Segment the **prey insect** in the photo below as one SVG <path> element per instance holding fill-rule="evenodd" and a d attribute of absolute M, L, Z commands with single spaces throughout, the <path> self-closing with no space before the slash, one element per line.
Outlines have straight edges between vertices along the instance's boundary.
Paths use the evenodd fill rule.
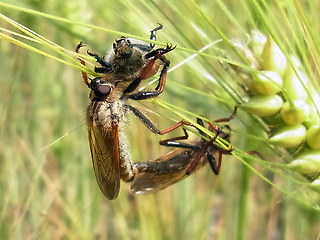
<path fill-rule="evenodd" d="M 160 48 L 154 49 L 154 44 L 145 45 L 137 40 L 124 37 L 122 37 L 113 43 L 113 52 L 107 58 L 101 57 L 94 53 L 87 51 L 88 54 L 96 59 L 100 66 L 94 68 L 95 72 L 102 75 L 93 79 L 88 78 L 87 73 L 81 72 L 85 83 L 90 89 L 90 97 L 91 102 L 87 110 L 87 120 L 89 144 L 91 153 L 94 170 L 98 184 L 103 194 L 110 200 L 114 199 L 118 196 L 120 185 L 120 179 L 124 181 L 132 181 L 135 175 L 134 166 L 128 146 L 128 142 L 124 133 L 124 117 L 126 112 L 131 111 L 153 132 L 159 134 L 164 134 L 156 128 L 150 120 L 146 118 L 143 114 L 133 107 L 125 104 L 126 99 L 139 100 L 153 98 L 159 95 L 163 92 L 165 86 L 167 69 L 170 63 L 164 55 L 176 48 L 169 44 L 164 48 Z M 157 73 L 161 69 L 160 75 L 157 87 L 152 91 L 134 92 L 142 80 L 149 78 Z M 151 31 L 150 40 L 156 40 L 156 32 L 163 28 L 159 23 L 159 26 Z M 76 53 L 85 45 L 81 42 L 76 49 Z M 84 60 L 79 59 L 82 64 L 85 65 Z"/>
<path fill-rule="evenodd" d="M 185 131 L 185 136 L 160 141 L 161 145 L 176 147 L 177 148 L 173 150 L 153 161 L 145 162 L 137 162 L 135 167 L 138 171 L 131 184 L 131 191 L 137 194 L 145 194 L 154 193 L 170 186 L 184 179 L 208 163 L 215 174 L 218 175 L 220 171 L 223 154 L 230 154 L 233 149 L 231 148 L 226 150 L 212 144 L 218 136 L 228 142 L 229 142 L 230 133 L 222 131 L 221 128 L 211 123 L 208 123 L 208 129 L 213 132 L 215 132 L 215 137 L 208 140 L 201 139 L 199 140 L 186 143 L 178 141 L 179 140 L 189 138 Z M 216 120 L 215 122 L 226 122 L 231 120 L 234 116 L 236 112 L 236 108 L 234 112 L 230 117 Z M 198 128 L 199 133 L 204 137 L 208 139 L 207 135 Z M 198 124 L 204 127 L 204 125 L 201 119 L 197 119 Z"/>

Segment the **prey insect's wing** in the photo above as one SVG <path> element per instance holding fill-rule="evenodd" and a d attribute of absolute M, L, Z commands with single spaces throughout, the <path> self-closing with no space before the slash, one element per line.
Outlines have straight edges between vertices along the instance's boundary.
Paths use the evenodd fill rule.
<path fill-rule="evenodd" d="M 154 161 L 142 163 L 148 165 L 148 170 L 145 172 L 141 172 L 137 174 L 131 184 L 131 191 L 137 194 L 145 194 L 154 193 L 170 186 L 180 181 L 189 176 L 190 175 L 186 175 L 186 169 L 189 164 L 193 159 L 197 153 L 196 151 L 189 149 L 176 149 L 172 151 Z M 204 166 L 208 162 L 205 157 L 202 157 L 194 172 Z"/>
<path fill-rule="evenodd" d="M 111 129 L 107 128 L 103 126 L 99 125 L 92 121 L 88 121 L 88 132 L 89 142 L 95 175 L 99 186 L 104 195 L 110 200 L 115 199 L 118 195 L 120 187 L 120 174 L 119 151 L 119 143 L 118 136 L 119 134 L 118 125 L 113 125 Z"/>

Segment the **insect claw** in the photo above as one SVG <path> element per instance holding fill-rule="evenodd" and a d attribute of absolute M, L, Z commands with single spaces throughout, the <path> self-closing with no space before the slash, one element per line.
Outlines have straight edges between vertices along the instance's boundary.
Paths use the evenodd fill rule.
<path fill-rule="evenodd" d="M 76 49 L 76 53 L 79 53 L 79 49 L 86 46 L 86 44 L 82 41 L 77 45 Z"/>

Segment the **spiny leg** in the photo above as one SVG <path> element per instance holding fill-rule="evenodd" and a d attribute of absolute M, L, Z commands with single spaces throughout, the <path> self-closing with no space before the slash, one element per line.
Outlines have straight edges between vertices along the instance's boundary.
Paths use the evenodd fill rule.
<path fill-rule="evenodd" d="M 186 175 L 190 175 L 195 169 L 199 163 L 202 157 L 207 153 L 208 153 L 210 147 L 215 140 L 216 140 L 217 136 L 217 134 L 214 138 L 209 141 L 205 142 L 202 146 L 200 150 L 201 151 L 198 151 L 197 155 L 189 164 L 186 169 Z M 216 166 L 212 167 L 213 171 L 215 172 L 214 168 L 215 169 L 217 167 L 215 167 Z M 215 164 L 215 160 L 212 162 L 211 162 L 214 166 Z M 211 158 L 210 160 L 212 160 Z M 211 164 L 210 165 L 211 167 Z"/>
<path fill-rule="evenodd" d="M 157 59 L 161 56 L 175 49 L 177 47 L 175 46 L 173 47 L 171 43 L 171 45 L 167 44 L 166 47 L 167 48 L 160 48 L 156 49 L 151 52 L 147 53 L 144 57 L 147 59 L 158 56 Z"/>
<path fill-rule="evenodd" d="M 82 75 L 84 82 L 88 87 L 89 85 L 88 76 L 86 72 L 82 71 Z M 76 49 L 76 53 L 79 53 L 80 48 L 84 47 L 85 45 L 85 43 L 84 42 L 80 42 L 77 46 Z M 84 60 L 80 58 L 78 58 L 78 59 L 83 66 L 85 66 L 86 65 Z"/>
<path fill-rule="evenodd" d="M 131 46 L 136 47 L 145 52 L 149 52 L 154 48 L 155 44 L 154 43 L 150 43 L 149 45 L 140 44 L 138 43 L 134 43 L 132 44 L 131 45 Z M 159 26 L 150 31 L 151 35 L 150 33 L 150 40 L 156 41 L 156 32 L 164 27 L 159 23 Z"/>
<path fill-rule="evenodd" d="M 153 52 L 157 51 L 155 55 L 153 55 L 153 58 L 149 61 L 147 65 L 144 69 L 140 76 L 136 79 L 125 89 L 124 93 L 130 93 L 134 91 L 137 88 L 141 81 L 145 79 L 148 75 L 152 68 L 155 63 L 156 60 L 159 59 L 163 62 L 163 68 L 160 75 L 158 84 L 155 90 L 157 90 L 152 92 L 154 93 L 148 92 L 142 92 L 130 95 L 128 97 L 134 100 L 139 100 L 151 98 L 155 97 L 161 94 L 163 91 L 165 85 L 166 77 L 167 70 L 170 64 L 170 61 L 165 58 L 164 54 L 173 50 L 175 47 L 172 48 L 172 45 L 167 45 L 167 49 L 161 48 L 160 48 L 154 51 Z"/>
<path fill-rule="evenodd" d="M 171 63 L 167 60 L 164 64 L 163 68 L 161 71 L 159 79 L 159 82 L 155 90 L 153 91 L 149 91 L 139 92 L 129 95 L 128 98 L 135 100 L 143 100 L 153 98 L 159 96 L 163 91 L 165 86 L 167 70 L 170 64 Z M 134 84 L 136 86 L 136 88 L 143 78 L 139 78 L 137 82 L 135 83 L 135 80 L 134 82 L 130 84 L 128 88 L 129 88 L 131 84 Z"/>
<path fill-rule="evenodd" d="M 204 154 L 207 154 L 207 158 L 213 172 L 217 175 L 219 174 L 222 162 L 222 154 L 227 154 L 229 153 L 234 149 L 230 147 L 231 148 L 227 150 L 221 149 L 219 149 L 219 156 L 218 163 L 211 152 L 212 144 L 217 138 L 219 136 L 223 138 L 228 138 L 229 134 L 222 131 L 220 127 L 211 123 L 208 123 L 208 129 L 213 132 L 214 130 L 216 134 L 210 141 L 207 141 L 203 144 L 202 149 L 198 154 L 190 163 L 187 168 L 186 173 L 187 175 L 191 174 L 199 163 L 199 162 L 201 158 Z M 227 118 L 223 118 L 213 121 L 216 122 L 224 122 L 229 121 L 234 118 L 237 109 L 235 107 L 235 109 L 231 116 Z M 204 137 L 209 137 L 202 130 L 198 129 L 199 133 Z M 197 118 L 197 123 L 202 126 L 204 126 L 203 122 L 201 119 Z"/>
<path fill-rule="evenodd" d="M 214 121 L 215 122 L 219 123 L 220 122 L 228 122 L 232 120 L 235 116 L 237 112 L 237 107 L 235 107 L 233 112 L 229 117 L 225 118 L 221 118 Z"/>
<path fill-rule="evenodd" d="M 101 57 L 98 55 L 94 53 L 89 52 L 89 50 L 87 51 L 88 55 L 89 55 L 95 58 L 96 60 L 102 67 L 95 67 L 95 70 L 93 70 L 97 73 L 107 73 L 111 71 L 112 69 L 112 64 L 104 60 L 103 57 Z"/>
<path fill-rule="evenodd" d="M 150 119 L 149 119 L 137 109 L 134 107 L 130 105 L 124 105 L 125 110 L 129 110 L 137 117 L 138 117 L 141 122 L 150 130 L 154 133 L 156 134 L 163 135 L 176 129 L 180 127 L 185 125 L 188 126 L 192 126 L 192 124 L 183 120 L 179 121 L 181 122 L 176 123 L 172 126 L 166 129 L 162 130 L 162 131 L 158 129 Z M 182 138 L 178 138 L 181 139 L 186 139 L 185 136 Z"/>
<path fill-rule="evenodd" d="M 162 29 L 163 28 L 162 24 L 158 23 L 159 25 L 159 26 L 155 28 L 152 30 L 151 29 L 150 40 L 156 41 L 156 33 L 157 31 Z M 154 48 L 155 44 L 154 43 L 150 43 L 150 50 Z"/>

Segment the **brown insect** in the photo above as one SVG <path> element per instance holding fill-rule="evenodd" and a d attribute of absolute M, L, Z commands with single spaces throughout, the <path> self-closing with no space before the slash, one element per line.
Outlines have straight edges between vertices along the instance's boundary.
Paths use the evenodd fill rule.
<path fill-rule="evenodd" d="M 137 194 L 141 194 L 154 193 L 170 186 L 182 180 L 192 174 L 197 170 L 209 163 L 214 173 L 217 175 L 219 174 L 222 160 L 222 154 L 231 154 L 232 148 L 226 150 L 212 144 L 218 136 L 229 142 L 229 133 L 222 132 L 221 128 L 213 124 L 209 123 L 207 128 L 211 131 L 217 132 L 216 133 L 215 137 L 207 141 L 203 139 L 187 143 L 175 141 L 180 139 L 184 139 L 188 137 L 185 131 L 185 136 L 164 140 L 159 143 L 163 145 L 177 147 L 173 150 L 153 161 L 145 162 L 137 162 L 135 166 L 138 172 L 131 183 L 131 191 Z M 230 117 L 216 120 L 215 122 L 226 122 L 231 120 L 234 116 L 236 112 L 236 108 L 234 112 Z M 208 137 L 205 133 L 198 129 L 198 130 L 202 136 L 208 138 Z M 197 123 L 203 126 L 203 123 L 199 118 Z"/>
<path fill-rule="evenodd" d="M 95 72 L 101 74 L 101 77 L 90 79 L 85 72 L 81 72 L 85 83 L 91 89 L 90 96 L 91 102 L 87 110 L 87 121 L 89 142 L 94 170 L 99 187 L 105 196 L 109 199 L 114 199 L 118 196 L 120 185 L 120 178 L 124 181 L 132 181 L 135 174 L 134 167 L 124 130 L 124 117 L 126 112 L 131 111 L 153 132 L 159 134 L 164 134 L 156 128 L 149 119 L 132 106 L 124 104 L 127 99 L 140 100 L 156 97 L 163 92 L 166 80 L 166 74 L 170 63 L 164 55 L 176 48 L 171 45 L 167 45 L 166 48 L 159 48 L 154 50 L 154 44 L 145 45 L 137 40 L 122 37 L 113 43 L 113 53 L 106 58 L 97 55 L 88 51 L 89 55 L 94 57 L 100 66 L 95 68 Z M 137 88 L 141 81 L 155 75 L 162 66 L 158 84 L 154 91 L 132 92 Z M 160 25 L 151 31 L 150 40 L 156 40 L 156 31 L 162 29 L 162 25 Z M 77 53 L 85 44 L 81 43 L 76 48 Z M 85 65 L 84 61 L 80 59 L 80 62 Z"/>

